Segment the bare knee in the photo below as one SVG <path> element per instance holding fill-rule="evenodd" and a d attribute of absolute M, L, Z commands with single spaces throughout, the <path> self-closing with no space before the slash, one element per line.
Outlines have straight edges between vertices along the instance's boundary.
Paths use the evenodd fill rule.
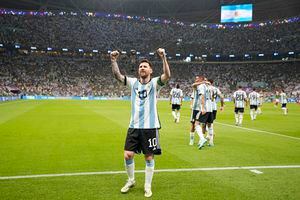
<path fill-rule="evenodd" d="M 145 154 L 145 158 L 146 162 L 148 160 L 153 160 L 154 159 L 154 155 L 152 154 Z"/>
<path fill-rule="evenodd" d="M 134 155 L 134 152 L 130 151 L 124 151 L 124 156 L 125 160 L 128 160 L 133 159 Z"/>

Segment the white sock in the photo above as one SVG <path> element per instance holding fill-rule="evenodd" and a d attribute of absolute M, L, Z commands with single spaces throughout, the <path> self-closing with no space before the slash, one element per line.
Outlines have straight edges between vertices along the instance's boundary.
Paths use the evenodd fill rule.
<path fill-rule="evenodd" d="M 254 111 L 254 117 L 253 115 L 254 119 L 256 119 L 257 113 L 257 111 Z"/>
<path fill-rule="evenodd" d="M 134 174 L 135 164 L 133 159 L 129 159 L 131 160 L 125 160 L 125 167 L 128 177 L 130 180 L 134 180 Z"/>
<path fill-rule="evenodd" d="M 177 122 L 179 122 L 180 116 L 180 112 L 178 110 L 177 115 Z"/>
<path fill-rule="evenodd" d="M 239 116 L 240 115 L 236 114 L 235 115 L 236 124 L 240 123 L 239 122 Z"/>
<path fill-rule="evenodd" d="M 194 142 L 194 132 L 190 132 L 190 142 Z"/>
<path fill-rule="evenodd" d="M 253 108 L 252 110 L 251 108 L 250 112 L 251 120 L 255 119 L 254 118 Z"/>
<path fill-rule="evenodd" d="M 208 133 L 210 138 L 210 142 L 213 143 L 214 134 L 212 125 L 211 127 L 208 128 Z"/>
<path fill-rule="evenodd" d="M 201 129 L 200 125 L 196 125 L 195 129 L 197 133 L 199 136 L 200 140 L 205 140 L 204 136 L 202 132 L 202 127 Z"/>
<path fill-rule="evenodd" d="M 243 119 L 243 114 L 241 113 L 239 113 L 239 123 L 241 126 Z"/>
<path fill-rule="evenodd" d="M 174 118 L 175 119 L 176 119 L 176 115 L 175 111 L 172 111 L 172 115 Z"/>
<path fill-rule="evenodd" d="M 284 112 L 285 116 L 287 113 L 287 109 L 286 108 L 282 108 Z"/>
<path fill-rule="evenodd" d="M 150 160 L 146 160 L 145 176 L 145 188 L 151 188 L 152 179 L 153 177 L 155 164 L 154 159 Z"/>

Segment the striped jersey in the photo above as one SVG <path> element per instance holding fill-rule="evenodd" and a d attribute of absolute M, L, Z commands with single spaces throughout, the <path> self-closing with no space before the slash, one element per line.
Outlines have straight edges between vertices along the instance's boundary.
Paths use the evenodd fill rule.
<path fill-rule="evenodd" d="M 247 98 L 246 92 L 242 90 L 238 90 L 234 92 L 233 97 L 235 101 L 235 107 L 238 108 L 244 108 L 245 106 L 245 101 Z"/>
<path fill-rule="evenodd" d="M 204 111 L 208 112 L 212 112 L 213 111 L 212 104 L 212 92 L 210 86 L 209 86 L 205 84 L 202 84 L 197 87 L 197 88 L 200 100 L 199 99 L 200 107 L 200 111 L 206 110 Z M 202 95 L 204 98 L 204 109 L 202 106 L 201 99 Z"/>
<path fill-rule="evenodd" d="M 193 99 L 192 110 L 198 110 L 199 112 L 200 108 L 200 100 L 199 102 L 200 98 L 199 95 L 198 90 L 193 88 L 193 92 L 191 98 Z"/>
<path fill-rule="evenodd" d="M 280 94 L 280 103 L 282 104 L 286 104 L 287 102 L 287 97 L 285 93 L 283 92 L 281 93 Z"/>
<path fill-rule="evenodd" d="M 129 128 L 142 129 L 148 129 L 159 128 L 161 127 L 158 115 L 157 108 L 157 96 L 160 90 L 164 84 L 161 82 L 160 77 L 156 77 L 152 79 L 146 84 L 141 84 L 137 78 L 132 78 L 126 77 L 125 83 L 131 90 L 131 117 L 130 121 Z"/>
<path fill-rule="evenodd" d="M 260 101 L 260 97 L 259 93 L 258 93 L 254 91 L 252 91 L 249 95 L 250 106 L 251 105 L 257 105 L 255 106 L 259 105 Z"/>
<path fill-rule="evenodd" d="M 179 105 L 181 104 L 182 96 L 183 98 L 183 93 L 181 89 L 177 88 L 173 88 L 170 93 L 171 97 L 171 103 L 174 104 Z"/>
<path fill-rule="evenodd" d="M 221 94 L 220 90 L 216 87 L 214 86 L 210 86 L 212 91 L 212 104 L 213 110 L 217 110 L 217 104 L 216 100 L 218 96 L 219 98 L 221 95 Z"/>

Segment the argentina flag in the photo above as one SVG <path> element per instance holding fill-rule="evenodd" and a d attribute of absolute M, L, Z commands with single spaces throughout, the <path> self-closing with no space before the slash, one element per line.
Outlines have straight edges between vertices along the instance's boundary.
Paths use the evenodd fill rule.
<path fill-rule="evenodd" d="M 230 5 L 222 6 L 221 9 L 221 23 L 238 22 L 245 22 L 252 21 L 253 4 L 242 4 L 240 5 Z"/>

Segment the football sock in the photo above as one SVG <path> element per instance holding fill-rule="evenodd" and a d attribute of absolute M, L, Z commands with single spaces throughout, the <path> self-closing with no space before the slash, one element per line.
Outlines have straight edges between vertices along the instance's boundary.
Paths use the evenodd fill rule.
<path fill-rule="evenodd" d="M 145 176 L 145 188 L 151 188 L 152 179 L 153 177 L 155 164 L 154 159 L 150 160 L 146 160 Z"/>
<path fill-rule="evenodd" d="M 134 174 L 135 164 L 133 159 L 128 159 L 130 160 L 125 160 L 125 167 L 128 177 L 130 180 L 134 180 Z"/>
<path fill-rule="evenodd" d="M 200 140 L 205 140 L 204 136 L 202 132 L 202 127 L 201 129 L 200 125 L 196 125 L 195 129 L 197 133 L 199 136 Z"/>

